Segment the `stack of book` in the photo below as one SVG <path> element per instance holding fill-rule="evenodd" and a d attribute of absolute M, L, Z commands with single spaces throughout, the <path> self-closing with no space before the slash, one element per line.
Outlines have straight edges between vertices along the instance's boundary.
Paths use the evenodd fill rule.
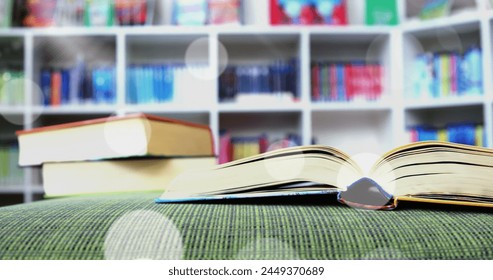
<path fill-rule="evenodd" d="M 50 126 L 17 132 L 19 145 L 19 166 L 42 166 L 43 184 L 46 196 L 56 196 L 94 193 L 157 190 L 164 191 L 168 183 L 178 174 L 184 170 L 215 165 L 214 146 L 211 131 L 207 126 L 154 116 L 141 114 L 119 117 L 111 117 Z"/>
<path fill-rule="evenodd" d="M 311 93 L 312 101 L 318 102 L 337 101 L 354 101 L 358 100 L 373 101 L 380 99 L 383 92 L 383 68 L 380 64 L 374 63 L 357 62 L 351 63 L 339 63 L 317 62 L 312 64 L 311 69 Z"/>
<path fill-rule="evenodd" d="M 408 97 L 416 99 L 425 98 L 438 98 L 454 96 L 475 95 L 479 95 L 483 93 L 482 50 L 477 47 L 472 47 L 462 54 L 458 52 L 449 52 L 427 53 L 421 54 L 416 57 L 414 65 L 413 85 L 412 90 L 408 92 Z"/>
<path fill-rule="evenodd" d="M 23 169 L 18 166 L 17 161 L 19 154 L 19 148 L 15 145 L 5 145 L 0 147 L 0 186 L 10 186 L 23 185 L 24 175 Z"/>
<path fill-rule="evenodd" d="M 479 146 L 484 146 L 486 142 L 484 141 L 485 136 L 483 124 L 465 123 L 461 123 L 459 124 L 450 124 L 440 128 L 429 126 L 422 126 L 422 125 L 413 127 L 408 130 L 411 143 L 414 142 L 433 140 L 446 141 L 455 143 Z"/>

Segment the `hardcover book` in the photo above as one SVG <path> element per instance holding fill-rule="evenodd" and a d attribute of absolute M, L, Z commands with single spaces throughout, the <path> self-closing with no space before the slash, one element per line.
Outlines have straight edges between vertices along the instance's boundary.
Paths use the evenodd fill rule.
<path fill-rule="evenodd" d="M 493 207 L 493 149 L 435 141 L 427 141 L 405 145 L 392 150 L 383 155 L 365 172 L 365 165 L 358 164 L 353 158 L 339 150 L 326 146 L 306 146 L 282 149 L 216 166 L 212 168 L 180 174 L 155 202 L 164 203 L 223 199 L 308 194 L 338 193 L 339 201 L 352 206 L 368 209 L 394 209 L 400 201 L 407 201 Z"/>
<path fill-rule="evenodd" d="M 215 157 L 209 156 L 203 157 L 176 157 L 172 158 L 162 157 L 153 157 L 122 159 L 87 161 L 65 162 L 52 162 L 43 164 L 42 172 L 45 195 L 50 197 L 72 195 L 100 193 L 162 190 L 179 174 L 184 171 L 192 169 L 213 167 L 216 161 Z"/>
<path fill-rule="evenodd" d="M 182 156 L 214 156 L 214 146 L 211 131 L 208 126 L 150 115 L 142 114 L 134 114 L 125 116 L 116 116 L 42 127 L 17 132 L 20 152 L 19 165 L 24 166 L 33 166 L 48 162 L 59 162 L 124 158 L 138 156 L 163 156 L 167 157 Z"/>

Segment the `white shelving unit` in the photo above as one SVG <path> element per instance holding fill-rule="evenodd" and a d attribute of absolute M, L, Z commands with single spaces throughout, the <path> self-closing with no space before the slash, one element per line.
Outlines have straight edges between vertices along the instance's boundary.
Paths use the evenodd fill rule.
<path fill-rule="evenodd" d="M 220 129 L 227 129 L 236 135 L 250 135 L 265 132 L 275 138 L 290 133 L 299 133 L 305 146 L 315 138 L 319 144 L 332 145 L 351 154 L 364 152 L 381 153 L 407 142 L 406 126 L 425 123 L 440 124 L 450 121 L 471 121 L 484 123 L 487 145 L 493 148 L 493 54 L 493 12 L 483 10 L 486 4 L 480 0 L 476 10 L 442 19 L 419 22 L 409 21 L 395 27 L 353 25 L 340 27 L 324 26 L 267 26 L 265 6 L 255 18 L 247 20 L 248 25 L 237 27 L 208 26 L 200 27 L 155 26 L 137 27 L 12 29 L 0 30 L 0 44 L 10 44 L 13 38 L 22 43 L 23 49 L 22 61 L 26 79 L 26 106 L 0 106 L 1 114 L 15 115 L 23 120 L 22 125 L 13 125 L 0 118 L 0 139 L 15 138 L 15 130 L 85 119 L 138 112 L 154 114 L 210 125 L 217 144 Z M 181 102 L 144 105 L 126 104 L 126 68 L 135 63 L 160 62 L 186 62 L 188 47 L 193 44 L 199 44 L 198 52 L 191 59 L 208 64 L 212 77 L 217 77 L 219 67 L 225 63 L 223 55 L 220 51 L 223 45 L 228 55 L 228 63 L 249 63 L 280 58 L 298 58 L 300 67 L 299 84 L 300 101 L 294 103 L 236 104 L 218 102 L 218 80 L 190 77 L 190 83 L 197 85 L 197 95 Z M 483 51 L 484 92 L 483 96 L 420 101 L 411 101 L 404 98 L 412 68 L 412 60 L 417 53 L 454 47 L 467 47 L 467 44 L 479 44 Z M 117 67 L 117 103 L 113 105 L 75 105 L 55 107 L 45 107 L 35 103 L 33 96 L 41 68 L 51 64 L 58 66 L 72 65 L 78 53 L 83 53 L 89 64 L 113 63 Z M 320 59 L 338 61 L 357 59 L 381 63 L 384 67 L 384 99 L 376 102 L 333 103 L 312 103 L 310 96 L 310 63 Z M 23 186 L 0 186 L 0 193 L 23 193 L 26 203 L 42 192 L 39 168 L 31 168 L 26 171 Z M 247 4 L 247 16 L 258 4 L 250 0 Z M 409 12 L 399 11 L 410 18 L 416 13 L 407 1 Z"/>

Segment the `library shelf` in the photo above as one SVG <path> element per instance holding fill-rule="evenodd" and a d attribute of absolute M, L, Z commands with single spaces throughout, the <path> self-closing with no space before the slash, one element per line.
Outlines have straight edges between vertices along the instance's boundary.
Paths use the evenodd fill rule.
<path fill-rule="evenodd" d="M 443 123 L 448 119 L 459 122 L 475 121 L 484 125 L 486 146 L 493 147 L 493 47 L 493 14 L 491 10 L 484 11 L 485 0 L 472 1 L 456 0 L 453 8 L 454 14 L 445 18 L 416 22 L 409 19 L 417 16 L 416 1 L 407 0 L 400 14 L 406 17 L 399 26 L 271 26 L 266 22 L 247 19 L 245 26 L 174 26 L 168 25 L 150 26 L 89 28 L 85 27 L 13 28 L 0 30 L 0 53 L 3 46 L 20 45 L 14 57 L 26 75 L 25 105 L 0 105 L 0 115 L 13 115 L 22 119 L 22 125 L 4 125 L 5 121 L 0 119 L 0 145 L 15 138 L 15 130 L 106 116 L 141 112 L 209 124 L 217 144 L 222 129 L 241 136 L 267 134 L 274 139 L 289 133 L 299 134 L 303 145 L 310 144 L 314 138 L 321 144 L 333 145 L 344 151 L 381 153 L 405 142 L 406 129 L 411 125 Z M 407 99 L 415 56 L 421 52 L 449 51 L 448 46 L 440 42 L 459 38 L 462 50 L 475 43 L 482 48 L 483 80 L 483 96 L 471 96 L 420 101 Z M 116 100 L 114 104 L 96 104 L 44 106 L 32 97 L 35 88 L 28 83 L 39 83 L 41 71 L 47 67 L 72 67 L 76 61 L 77 54 L 82 54 L 90 66 L 114 66 L 116 73 Z M 243 65 L 295 58 L 298 64 L 298 102 L 229 103 L 219 100 L 219 76 L 224 65 Z M 344 63 L 354 61 L 377 63 L 384 67 L 382 99 L 372 102 L 312 102 L 311 65 L 316 62 Z M 190 96 L 165 103 L 134 104 L 128 99 L 127 75 L 131 66 L 154 63 L 169 64 L 204 63 L 212 77 L 207 79 L 191 77 L 201 96 Z M 13 188 L 24 194 L 26 201 L 31 201 L 36 194 L 42 193 L 39 169 L 31 168 L 26 171 L 23 187 Z M 476 11 L 458 12 L 461 7 L 471 8 L 471 2 L 478 2 Z M 248 4 L 255 11 L 262 1 L 247 0 Z M 200 47 L 189 54 L 190 46 L 198 42 Z M 267 14 L 268 9 L 264 6 L 261 10 Z"/>

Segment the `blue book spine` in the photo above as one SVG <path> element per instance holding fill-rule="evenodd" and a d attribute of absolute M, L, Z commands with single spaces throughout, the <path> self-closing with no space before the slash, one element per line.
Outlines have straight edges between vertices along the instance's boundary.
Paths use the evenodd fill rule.
<path fill-rule="evenodd" d="M 178 67 L 171 65 L 163 65 L 164 79 L 164 84 L 163 82 L 164 88 L 163 87 L 164 95 L 164 100 L 170 102 L 168 101 L 173 101 L 175 92 L 174 93 L 175 75 L 175 71 Z"/>
<path fill-rule="evenodd" d="M 111 81 L 110 86 L 110 92 L 111 96 L 110 99 L 110 103 L 115 104 L 116 104 L 117 92 L 117 82 L 116 67 L 112 66 L 110 70 L 110 77 Z"/>
<path fill-rule="evenodd" d="M 344 65 L 342 64 L 337 64 L 336 68 L 337 76 L 337 84 L 338 92 L 337 97 L 338 95 L 338 101 L 345 101 L 346 99 L 345 84 Z"/>
<path fill-rule="evenodd" d="M 448 130 L 449 140 L 451 142 L 462 144 L 471 145 L 475 145 L 476 141 L 475 130 L 475 125 L 471 124 L 455 124 L 453 125 L 449 125 L 447 129 Z"/>
<path fill-rule="evenodd" d="M 49 106 L 51 102 L 51 97 L 50 99 L 51 93 L 51 71 L 47 69 L 43 69 L 42 71 L 41 69 L 41 77 L 40 81 L 41 89 L 43 97 L 43 105 L 48 106 Z"/>
<path fill-rule="evenodd" d="M 128 66 L 126 72 L 126 96 L 125 96 L 127 105 L 128 104 L 133 104 L 134 102 L 133 98 L 132 97 L 133 72 L 133 66 Z"/>
<path fill-rule="evenodd" d="M 441 82 L 440 59 L 440 55 L 438 54 L 434 54 L 433 59 L 433 82 L 432 80 L 433 86 L 432 97 L 438 97 L 440 96 L 441 88 Z"/>
<path fill-rule="evenodd" d="M 100 70 L 97 68 L 93 68 L 92 73 L 92 90 L 93 94 L 92 96 L 93 102 L 97 104 L 102 103 L 104 96 L 103 88 L 104 84 L 104 79 L 102 75 L 100 74 Z"/>
<path fill-rule="evenodd" d="M 70 102 L 70 74 L 69 70 L 62 70 L 61 73 L 61 104 L 69 104 Z"/>
<path fill-rule="evenodd" d="M 163 94 L 162 89 L 163 79 L 162 74 L 160 70 L 160 66 L 158 65 L 152 65 L 151 68 L 152 68 L 153 80 L 154 96 L 155 102 L 160 103 L 163 101 L 162 94 Z"/>
<path fill-rule="evenodd" d="M 481 94 L 483 90 L 483 85 L 482 87 L 483 82 L 482 61 L 482 55 L 480 47 L 472 47 L 466 52 L 465 57 L 469 67 L 469 87 L 470 85 L 469 92 L 471 94 Z"/>
<path fill-rule="evenodd" d="M 418 126 L 416 129 L 418 136 L 418 141 L 437 140 L 438 138 L 438 133 L 437 129 L 428 127 Z"/>
<path fill-rule="evenodd" d="M 135 67 L 135 98 L 136 104 L 140 104 L 144 103 L 144 96 L 143 77 L 143 67 L 139 65 Z"/>

